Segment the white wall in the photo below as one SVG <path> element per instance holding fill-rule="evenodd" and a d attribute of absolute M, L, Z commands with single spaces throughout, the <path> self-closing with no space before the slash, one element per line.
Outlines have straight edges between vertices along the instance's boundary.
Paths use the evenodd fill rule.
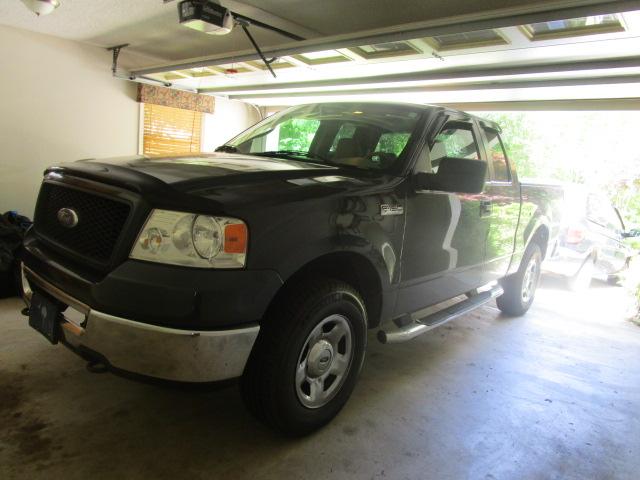
<path fill-rule="evenodd" d="M 0 212 L 15 210 L 32 217 L 36 198 L 43 171 L 47 165 L 89 157 L 103 157 L 136 154 L 138 145 L 138 130 L 139 116 L 135 84 L 110 77 L 111 54 L 103 49 L 0 25 Z"/>
<path fill-rule="evenodd" d="M 203 125 L 203 133 L 201 150 L 207 152 L 214 151 L 216 147 L 221 145 L 260 120 L 260 115 L 255 107 L 244 102 L 236 100 L 230 100 L 220 97 L 216 97 L 215 102 L 214 114 L 205 114 Z"/>

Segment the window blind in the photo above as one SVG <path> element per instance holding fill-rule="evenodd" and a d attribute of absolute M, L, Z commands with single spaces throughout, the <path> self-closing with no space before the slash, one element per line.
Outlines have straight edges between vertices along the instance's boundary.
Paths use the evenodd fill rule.
<path fill-rule="evenodd" d="M 144 108 L 143 153 L 147 155 L 170 155 L 200 152 L 201 139 L 202 113 L 189 110 L 145 103 Z"/>

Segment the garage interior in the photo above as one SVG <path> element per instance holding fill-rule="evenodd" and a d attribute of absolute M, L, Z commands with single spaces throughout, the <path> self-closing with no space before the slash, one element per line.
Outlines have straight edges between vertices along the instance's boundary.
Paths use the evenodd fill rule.
<path fill-rule="evenodd" d="M 629 319 L 637 307 L 627 287 L 614 288 L 596 280 L 587 292 L 570 293 L 557 277 L 543 277 L 535 304 L 524 318 L 506 318 L 491 304 L 403 345 L 380 345 L 371 331 L 365 365 L 354 395 L 335 421 L 311 436 L 294 440 L 282 438 L 252 418 L 244 409 L 234 383 L 196 387 L 136 382 L 119 375 L 89 373 L 83 361 L 64 349 L 51 347 L 29 329 L 19 297 L 0 299 L 0 478 L 9 478 L 368 478 L 575 479 L 638 478 L 640 443 L 640 328 Z M 7 0 L 0 5 L 0 34 L 2 109 L 0 120 L 0 211 L 11 210 L 32 218 L 43 170 L 50 165 L 79 159 L 180 152 L 213 152 L 219 145 L 265 117 L 293 104 L 329 101 L 393 101 L 443 105 L 471 112 L 624 112 L 640 126 L 640 1 L 543 0 L 466 2 L 368 0 L 307 2 L 301 0 L 221 1 L 224 6 L 247 19 L 251 39 L 239 25 L 226 35 L 207 35 L 179 24 L 176 0 L 64 0 L 48 15 L 37 16 L 18 0 Z M 167 89 L 206 97 L 201 106 L 187 110 L 141 101 Z M 156 133 L 162 121 L 179 125 L 179 134 Z"/>

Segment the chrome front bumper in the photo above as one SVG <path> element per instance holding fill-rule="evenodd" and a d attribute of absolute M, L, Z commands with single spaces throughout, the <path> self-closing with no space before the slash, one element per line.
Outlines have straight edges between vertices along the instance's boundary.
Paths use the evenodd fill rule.
<path fill-rule="evenodd" d="M 102 356 L 115 368 L 147 376 L 176 381 L 193 382 L 210 382 L 241 376 L 250 353 L 259 331 L 259 326 L 219 331 L 198 331 L 167 328 L 142 323 L 100 312 L 76 300 L 29 269 L 23 266 L 22 281 L 25 302 L 29 305 L 32 297 L 32 286 L 44 291 L 67 306 L 61 325 L 65 343 L 76 349 L 86 348 Z"/>

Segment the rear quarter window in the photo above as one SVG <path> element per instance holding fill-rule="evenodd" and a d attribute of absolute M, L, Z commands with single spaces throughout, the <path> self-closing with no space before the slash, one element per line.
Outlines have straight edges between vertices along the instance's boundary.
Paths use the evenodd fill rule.
<path fill-rule="evenodd" d="M 506 153 L 502 141 L 498 132 L 492 129 L 483 128 L 487 139 L 487 153 L 489 157 L 488 159 L 492 166 L 493 170 L 494 180 L 502 182 L 510 182 L 511 180 Z"/>

